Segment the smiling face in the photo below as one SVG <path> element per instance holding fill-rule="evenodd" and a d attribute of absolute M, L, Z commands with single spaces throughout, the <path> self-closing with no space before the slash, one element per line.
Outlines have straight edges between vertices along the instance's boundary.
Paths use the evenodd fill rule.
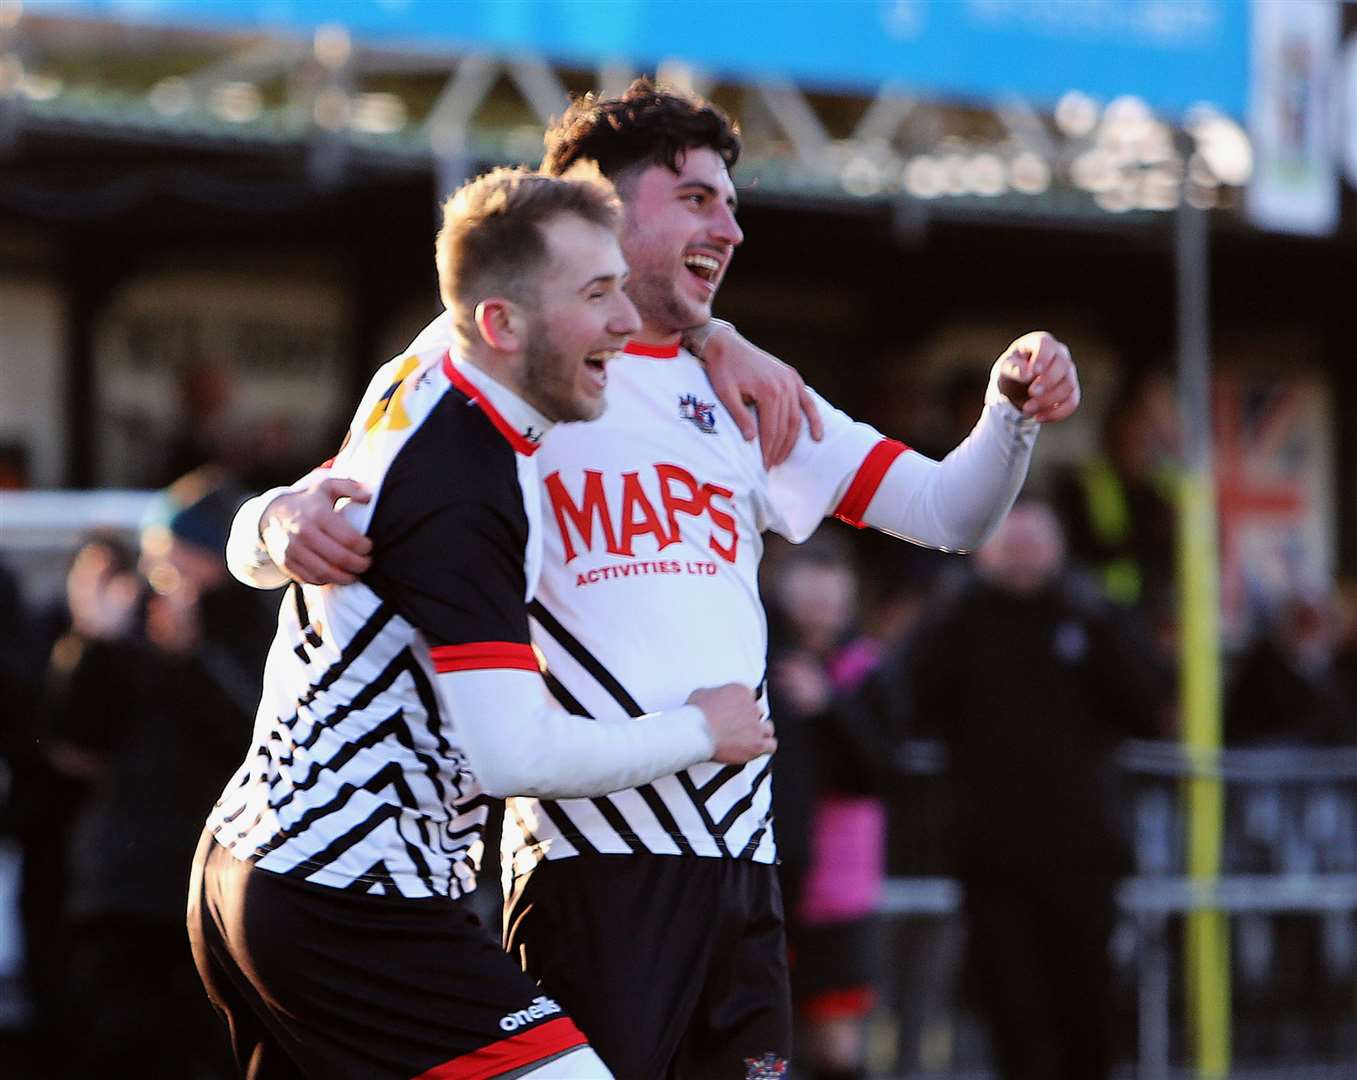
<path fill-rule="evenodd" d="M 606 363 L 641 326 L 635 307 L 623 291 L 628 270 L 614 232 L 574 214 L 560 214 L 539 225 L 547 247 L 547 260 L 538 274 L 538 304 L 521 309 L 525 325 L 521 353 L 512 373 L 513 390 L 552 421 L 595 420 L 605 408 Z"/>
<path fill-rule="evenodd" d="M 856 614 L 857 586 L 855 575 L 851 567 L 845 564 L 793 557 L 783 568 L 776 582 L 776 594 L 780 607 L 800 645 L 818 652 L 830 649 L 850 626 Z"/>
<path fill-rule="evenodd" d="M 1056 579 L 1062 570 L 1064 558 L 1064 539 L 1059 520 L 1049 506 L 1031 499 L 1015 505 L 993 535 L 975 554 L 979 570 L 990 582 L 1006 591 L 1020 595 L 1028 595 L 1038 592 Z"/>
<path fill-rule="evenodd" d="M 626 222 L 621 245 L 631 272 L 628 291 L 644 322 L 642 338 L 658 343 L 710 320 L 713 299 L 743 234 L 736 221 L 736 193 L 724 161 L 712 148 L 696 147 L 681 155 L 678 174 L 662 164 L 650 164 L 618 179 L 618 189 L 623 198 Z"/>

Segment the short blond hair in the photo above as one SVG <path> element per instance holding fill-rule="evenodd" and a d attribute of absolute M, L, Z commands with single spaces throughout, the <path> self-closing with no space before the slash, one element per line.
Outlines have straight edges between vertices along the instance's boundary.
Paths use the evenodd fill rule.
<path fill-rule="evenodd" d="M 544 266 L 547 249 L 541 226 L 558 215 L 573 214 L 618 234 L 622 223 L 622 206 L 612 185 L 593 167 L 572 169 L 566 176 L 549 176 L 521 167 L 495 169 L 466 183 L 444 202 L 442 227 L 436 239 L 436 260 L 441 298 L 462 325 L 480 302 L 494 295 L 527 302 L 536 296 L 538 274 Z"/>

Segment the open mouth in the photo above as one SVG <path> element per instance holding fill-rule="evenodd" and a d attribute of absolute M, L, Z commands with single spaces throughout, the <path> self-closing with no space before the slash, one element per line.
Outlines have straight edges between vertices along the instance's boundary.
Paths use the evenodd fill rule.
<path fill-rule="evenodd" d="M 616 349 L 597 350 L 587 355 L 584 361 L 586 368 L 601 378 L 606 378 L 606 364 L 618 354 Z"/>
<path fill-rule="evenodd" d="M 690 253 L 684 257 L 684 265 L 692 273 L 708 284 L 714 285 L 721 269 L 721 262 L 713 256 L 700 253 Z"/>

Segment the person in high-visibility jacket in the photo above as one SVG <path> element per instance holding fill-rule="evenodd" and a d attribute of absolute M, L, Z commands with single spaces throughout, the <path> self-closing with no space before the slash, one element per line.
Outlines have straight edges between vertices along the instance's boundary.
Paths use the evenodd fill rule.
<path fill-rule="evenodd" d="M 1057 500 L 1067 531 L 1071 561 L 1091 573 L 1109 599 L 1156 615 L 1166 610 L 1172 595 L 1175 569 L 1176 508 L 1175 503 L 1176 466 L 1174 460 L 1178 434 L 1172 386 L 1165 375 L 1143 369 L 1128 376 L 1104 420 L 1101 452 L 1077 463 L 1062 480 Z"/>

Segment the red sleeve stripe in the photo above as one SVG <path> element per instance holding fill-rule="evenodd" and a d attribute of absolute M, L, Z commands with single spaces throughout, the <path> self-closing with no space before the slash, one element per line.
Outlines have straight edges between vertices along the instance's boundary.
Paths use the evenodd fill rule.
<path fill-rule="evenodd" d="M 865 457 L 847 491 L 833 512 L 833 516 L 857 528 L 864 528 L 863 518 L 885 474 L 894 460 L 909 448 L 902 443 L 892 439 L 881 439 Z"/>
<path fill-rule="evenodd" d="M 495 669 L 518 669 L 538 672 L 539 666 L 536 655 L 530 645 L 510 642 L 480 642 L 468 644 L 432 647 L 431 654 L 435 669 L 439 673 L 468 670 Z"/>
<path fill-rule="evenodd" d="M 488 1080 L 553 1057 L 567 1050 L 587 1044 L 585 1037 L 568 1017 L 560 1017 L 534 1027 L 438 1065 L 420 1074 L 414 1080 Z"/>

